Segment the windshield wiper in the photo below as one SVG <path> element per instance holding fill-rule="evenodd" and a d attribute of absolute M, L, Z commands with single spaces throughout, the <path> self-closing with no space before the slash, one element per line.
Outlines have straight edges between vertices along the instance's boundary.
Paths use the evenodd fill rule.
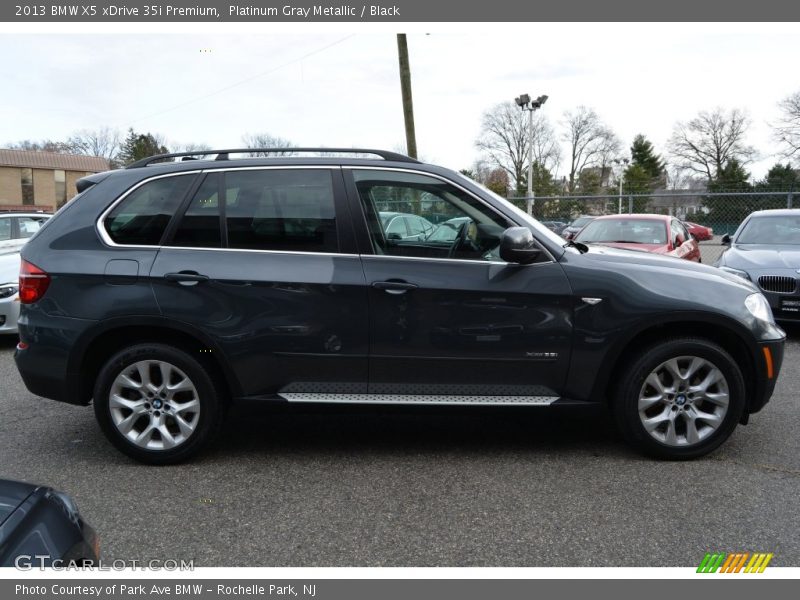
<path fill-rule="evenodd" d="M 577 249 L 581 253 L 585 253 L 589 251 L 588 246 L 580 242 L 576 242 L 573 240 L 569 240 L 561 247 L 573 247 Z"/>

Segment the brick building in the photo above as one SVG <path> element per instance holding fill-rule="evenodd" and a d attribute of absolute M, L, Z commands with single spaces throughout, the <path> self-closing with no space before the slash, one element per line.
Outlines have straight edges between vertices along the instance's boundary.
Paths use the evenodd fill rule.
<path fill-rule="evenodd" d="M 44 152 L 0 149 L 0 210 L 53 210 L 58 208 L 77 193 L 75 185 L 77 180 L 89 174 L 109 170 L 108 161 L 101 157 Z"/>

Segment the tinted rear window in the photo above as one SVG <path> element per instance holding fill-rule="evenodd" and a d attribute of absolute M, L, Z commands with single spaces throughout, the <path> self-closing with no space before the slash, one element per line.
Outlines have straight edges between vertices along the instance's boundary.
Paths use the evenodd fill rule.
<path fill-rule="evenodd" d="M 226 173 L 226 215 L 228 242 L 229 248 L 288 251 L 323 252 L 334 253 L 338 251 L 338 244 L 331 173 L 326 169 L 300 169 L 284 170 L 269 169 Z"/>
<path fill-rule="evenodd" d="M 106 230 L 113 241 L 118 244 L 137 245 L 158 245 L 168 224 L 195 177 L 191 174 L 160 178 L 148 182 L 136 189 L 114 208 L 106 218 L 104 223 Z"/>

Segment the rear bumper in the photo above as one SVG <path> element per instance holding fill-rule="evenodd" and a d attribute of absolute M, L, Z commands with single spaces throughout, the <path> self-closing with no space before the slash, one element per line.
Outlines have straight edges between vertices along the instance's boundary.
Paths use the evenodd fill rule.
<path fill-rule="evenodd" d="M 93 321 L 48 315 L 42 316 L 36 309 L 23 311 L 19 319 L 19 328 L 20 342 L 15 353 L 16 366 L 27 389 L 33 394 L 54 400 L 68 403 L 85 405 L 86 401 L 78 393 L 79 374 L 68 371 L 70 353 L 80 335 L 89 327 L 93 325 Z M 42 326 L 39 321 L 47 324 Z"/>
<path fill-rule="evenodd" d="M 758 371 L 754 392 L 747 405 L 747 412 L 751 414 L 759 412 L 769 401 L 773 393 L 783 361 L 784 353 L 784 339 L 773 341 L 763 342 L 758 345 L 759 354 L 756 364 Z"/>

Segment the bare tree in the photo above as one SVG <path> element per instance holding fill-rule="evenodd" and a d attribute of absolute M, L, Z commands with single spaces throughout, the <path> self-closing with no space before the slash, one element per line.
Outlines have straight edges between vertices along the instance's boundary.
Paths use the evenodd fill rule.
<path fill-rule="evenodd" d="M 175 142 L 170 144 L 171 152 L 182 153 L 184 152 L 189 153 L 195 152 L 198 157 L 206 154 L 213 149 L 210 145 L 203 143 L 190 142 L 186 143 L 179 143 Z"/>
<path fill-rule="evenodd" d="M 742 165 L 749 163 L 756 157 L 756 149 L 745 144 L 745 137 L 751 121 L 742 110 L 735 108 L 727 112 L 719 107 L 711 111 L 702 111 L 693 119 L 687 122 L 677 122 L 667 146 L 676 166 L 703 176 L 709 181 L 713 181 L 729 161 L 736 159 Z"/>
<path fill-rule="evenodd" d="M 621 148 L 620 141 L 610 128 L 605 125 L 595 111 L 585 106 L 579 106 L 576 110 L 565 112 L 563 124 L 565 129 L 561 139 L 569 145 L 570 169 L 567 182 L 569 192 L 575 191 L 582 171 L 590 167 L 599 167 L 601 177 L 612 160 L 618 156 Z"/>
<path fill-rule="evenodd" d="M 116 161 L 117 156 L 121 148 L 121 136 L 118 130 L 103 126 L 97 129 L 91 130 L 85 129 L 74 132 L 69 138 L 67 143 L 73 153 L 94 156 L 105 158 L 112 166 Z"/>
<path fill-rule="evenodd" d="M 518 191 L 526 183 L 530 139 L 528 115 L 512 102 L 505 102 L 497 105 L 483 114 L 480 136 L 475 143 L 477 148 L 484 152 L 488 161 L 494 166 L 504 169 L 509 175 Z M 560 150 L 552 127 L 546 117 L 540 113 L 535 113 L 533 131 L 533 161 L 551 171 L 557 169 L 560 158 Z"/>
<path fill-rule="evenodd" d="M 775 139 L 784 146 L 783 154 L 785 158 L 790 158 L 796 155 L 800 155 L 800 90 L 784 99 L 778 104 L 782 112 L 782 115 L 778 122 L 773 126 Z"/>
<path fill-rule="evenodd" d="M 295 145 L 290 141 L 286 139 L 266 133 L 261 133 L 251 134 L 249 133 L 242 136 L 242 141 L 246 148 L 290 148 Z M 250 152 L 248 156 L 289 156 L 295 153 L 290 151 L 272 152 L 268 153 L 260 152 Z"/>
<path fill-rule="evenodd" d="M 41 141 L 23 140 L 17 142 L 6 144 L 9 149 L 29 151 L 33 151 L 59 153 L 71 153 L 70 143 L 46 139 Z"/>

